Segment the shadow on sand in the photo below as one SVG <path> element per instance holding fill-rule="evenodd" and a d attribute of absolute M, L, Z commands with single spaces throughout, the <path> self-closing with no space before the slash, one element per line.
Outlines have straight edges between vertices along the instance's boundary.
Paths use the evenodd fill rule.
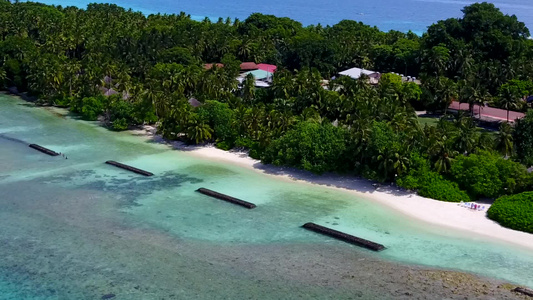
<path fill-rule="evenodd" d="M 291 167 L 287 167 L 264 164 L 257 160 L 252 166 L 255 169 L 270 175 L 284 176 L 294 180 L 298 180 L 320 185 L 325 186 L 345 189 L 367 194 L 371 194 L 377 192 L 389 194 L 392 196 L 409 196 L 415 194 L 392 184 L 382 184 L 348 174 L 326 173 L 318 175 L 307 171 Z M 181 141 L 170 141 L 165 139 L 160 136 L 145 131 L 132 134 L 142 136 L 149 136 L 148 143 L 166 144 L 174 149 L 186 152 L 190 152 L 214 145 L 211 144 L 189 145 Z M 236 149 L 228 151 L 224 151 L 243 159 L 251 159 L 246 151 L 242 149 Z"/>

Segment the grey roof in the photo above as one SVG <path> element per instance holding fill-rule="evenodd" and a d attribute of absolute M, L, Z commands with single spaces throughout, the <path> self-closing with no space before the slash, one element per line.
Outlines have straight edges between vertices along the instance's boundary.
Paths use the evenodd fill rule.
<path fill-rule="evenodd" d="M 196 99 L 194 98 L 190 98 L 188 101 L 191 106 L 196 107 L 202 106 L 203 104 Z"/>
<path fill-rule="evenodd" d="M 107 76 L 105 76 L 103 81 L 107 84 L 111 84 L 113 80 L 111 77 Z"/>
<path fill-rule="evenodd" d="M 106 91 L 104 93 L 105 96 L 109 96 L 113 95 L 118 94 L 118 92 L 111 88 L 112 89 L 106 89 Z"/>

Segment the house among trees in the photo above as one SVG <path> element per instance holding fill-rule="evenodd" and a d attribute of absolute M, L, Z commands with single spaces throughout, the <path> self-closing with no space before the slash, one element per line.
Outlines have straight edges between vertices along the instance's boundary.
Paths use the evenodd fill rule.
<path fill-rule="evenodd" d="M 347 76 L 357 80 L 358 79 L 362 76 L 365 75 L 369 77 L 369 83 L 374 85 L 379 83 L 379 79 L 381 78 L 381 74 L 378 72 L 364 69 L 355 67 L 341 72 L 339 72 L 339 75 L 343 76 Z"/>
<path fill-rule="evenodd" d="M 381 73 L 376 71 L 368 70 L 360 68 L 355 67 L 338 73 L 342 76 L 347 76 L 357 80 L 362 76 L 365 75 L 369 77 L 369 83 L 373 85 L 378 84 L 381 77 Z M 401 74 L 395 73 L 391 73 L 402 77 L 402 82 L 413 82 L 419 85 L 421 84 L 420 80 L 416 79 L 415 77 L 407 76 Z"/>
<path fill-rule="evenodd" d="M 104 96 L 108 97 L 113 95 L 120 94 L 117 91 L 112 88 L 101 87 L 100 89 L 102 92 Z"/>
<path fill-rule="evenodd" d="M 119 94 L 121 93 L 119 92 L 112 87 L 118 88 L 119 84 L 118 83 L 113 85 L 113 80 L 114 79 L 109 76 L 105 76 L 102 82 L 103 85 L 99 87 L 100 90 L 104 96 L 108 97 Z M 122 94 L 122 99 L 124 100 L 128 100 L 131 96 L 127 91 L 123 91 Z"/>
<path fill-rule="evenodd" d="M 276 65 L 266 64 L 263 63 L 257 64 L 253 62 L 242 62 L 240 66 L 241 72 L 245 72 L 257 70 L 260 70 L 268 72 L 273 73 L 277 70 L 277 66 Z"/>
<path fill-rule="evenodd" d="M 241 73 L 237 79 L 241 85 L 242 85 L 248 75 L 252 75 L 255 80 L 255 87 L 266 88 L 271 86 L 272 80 L 274 72 L 277 70 L 277 66 L 268 64 L 256 64 L 253 62 L 245 62 L 240 65 L 241 67 Z"/>

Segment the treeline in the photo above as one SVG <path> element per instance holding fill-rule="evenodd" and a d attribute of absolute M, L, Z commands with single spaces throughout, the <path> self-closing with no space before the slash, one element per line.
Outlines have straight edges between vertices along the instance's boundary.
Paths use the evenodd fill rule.
<path fill-rule="evenodd" d="M 0 0 L 0 78 L 2 86 L 38 96 L 40 103 L 68 107 L 88 120 L 101 120 L 113 130 L 123 130 L 133 125 L 157 122 L 159 132 L 168 139 L 181 139 L 193 143 L 214 142 L 222 149 L 241 147 L 250 149 L 250 155 L 267 163 L 292 166 L 319 173 L 332 171 L 355 173 L 374 180 L 397 183 L 405 188 L 418 190 L 422 195 L 448 201 L 467 201 L 472 198 L 491 197 L 531 190 L 533 181 L 525 166 L 533 163 L 533 114 L 529 114 L 514 127 L 504 122 L 496 135 L 480 130 L 470 116 L 442 117 L 437 126 L 421 126 L 414 109 L 445 110 L 453 98 L 472 104 L 486 102 L 509 109 L 527 104 L 520 99 L 533 91 L 533 48 L 528 29 L 513 16 L 506 16 L 489 3 L 474 4 L 465 8 L 463 18 L 441 21 L 431 26 L 423 36 L 393 31 L 386 33 L 358 22 L 346 20 L 332 26 L 307 26 L 286 18 L 254 14 L 245 20 L 193 21 L 187 14 L 146 16 L 109 4 L 91 4 L 86 9 L 55 7 L 32 3 L 12 3 Z M 271 63 L 279 66 L 270 89 L 255 89 L 253 78 L 247 77 L 240 86 L 236 79 L 243 61 Z M 344 76 L 325 83 L 322 79 L 354 66 L 384 72 L 378 85 L 372 86 L 365 77 L 356 81 Z M 421 78 L 422 85 L 402 81 L 401 77 L 386 72 L 394 72 Z M 204 63 L 223 63 L 224 67 L 204 68 Z M 196 108 L 195 100 L 203 104 Z"/>
<path fill-rule="evenodd" d="M 496 200 L 487 213 L 488 217 L 498 222 L 503 226 L 522 231 L 528 232 L 533 234 L 533 192 L 527 192 L 515 195 L 503 196 Z"/>

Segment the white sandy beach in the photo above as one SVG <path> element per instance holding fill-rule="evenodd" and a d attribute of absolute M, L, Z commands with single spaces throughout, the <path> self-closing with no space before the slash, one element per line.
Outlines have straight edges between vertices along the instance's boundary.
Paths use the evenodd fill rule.
<path fill-rule="evenodd" d="M 227 162 L 257 171 L 270 176 L 275 176 L 281 179 L 296 181 L 309 184 L 317 184 L 325 187 L 345 190 L 359 197 L 377 202 L 413 218 L 435 225 L 458 230 L 464 234 L 475 235 L 497 239 L 503 242 L 514 244 L 533 251 L 533 234 L 512 230 L 504 227 L 486 217 L 486 212 L 490 205 L 480 204 L 486 207 L 484 211 L 475 211 L 461 206 L 456 203 L 443 202 L 419 196 L 414 193 L 407 192 L 394 186 L 382 186 L 376 189 L 370 181 L 352 176 L 343 176 L 335 174 L 315 175 L 305 171 L 263 164 L 259 161 L 249 157 L 246 152 L 220 150 L 212 145 L 200 146 L 187 146 L 180 142 L 168 142 L 155 134 L 155 127 L 147 126 L 142 130 L 136 130 L 134 134 L 147 136 L 161 143 L 166 143 L 179 150 L 186 150 L 188 154 L 212 160 Z"/>

